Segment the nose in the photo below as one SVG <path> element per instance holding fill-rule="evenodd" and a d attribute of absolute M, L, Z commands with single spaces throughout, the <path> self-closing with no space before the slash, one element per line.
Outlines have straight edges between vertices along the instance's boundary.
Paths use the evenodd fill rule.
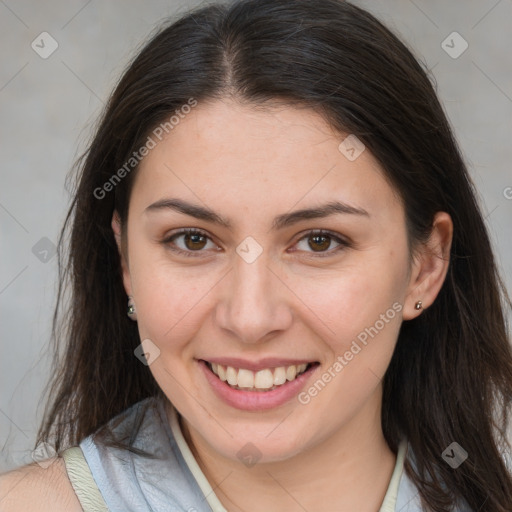
<path fill-rule="evenodd" d="M 293 316 L 289 302 L 290 298 L 290 293 L 277 274 L 269 265 L 264 251 L 253 263 L 248 263 L 235 254 L 233 268 L 223 281 L 222 296 L 216 308 L 216 321 L 218 326 L 228 331 L 242 343 L 251 344 L 263 341 L 289 328 L 293 320 Z"/>

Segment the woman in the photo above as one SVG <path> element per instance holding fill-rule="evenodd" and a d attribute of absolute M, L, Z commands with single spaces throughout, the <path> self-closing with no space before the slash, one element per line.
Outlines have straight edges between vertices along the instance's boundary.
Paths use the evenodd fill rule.
<path fill-rule="evenodd" d="M 90 146 L 81 163 L 74 201 L 61 240 L 61 249 L 70 247 L 59 294 L 61 314 L 66 281 L 73 288 L 63 329 L 54 334 L 67 344 L 51 389 L 52 400 L 37 442 L 51 444 L 62 457 L 3 476 L 6 509 L 70 510 L 307 511 L 507 511 L 512 507 L 512 479 L 506 465 L 508 412 L 512 393 L 512 359 L 504 317 L 510 303 L 496 270 L 489 239 L 467 170 L 430 81 L 408 49 L 370 14 L 348 3 L 335 1 L 250 0 L 201 8 L 156 34 L 131 64 L 112 95 Z"/>

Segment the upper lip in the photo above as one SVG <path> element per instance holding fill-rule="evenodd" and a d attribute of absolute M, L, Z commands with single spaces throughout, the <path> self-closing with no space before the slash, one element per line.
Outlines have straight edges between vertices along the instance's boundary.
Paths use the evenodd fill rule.
<path fill-rule="evenodd" d="M 214 357 L 212 358 L 204 358 L 203 360 L 210 363 L 215 363 L 224 366 L 230 366 L 239 369 L 241 368 L 250 370 L 256 372 L 265 369 L 271 369 L 279 367 L 285 367 L 295 365 L 307 364 L 315 362 L 314 360 L 281 358 L 273 357 L 269 357 L 257 360 L 247 360 L 239 358 Z"/>

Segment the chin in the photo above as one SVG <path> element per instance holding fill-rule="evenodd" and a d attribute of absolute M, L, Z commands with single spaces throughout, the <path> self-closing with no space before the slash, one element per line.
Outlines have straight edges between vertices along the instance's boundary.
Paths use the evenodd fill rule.
<path fill-rule="evenodd" d="M 302 452 L 307 447 L 303 429 L 302 432 L 286 430 L 280 420 L 264 425 L 247 425 L 240 423 L 234 425 L 224 424 L 225 431 L 221 426 L 217 436 L 213 437 L 211 430 L 202 435 L 206 443 L 215 451 L 223 457 L 249 465 L 256 463 L 273 463 L 287 460 Z"/>

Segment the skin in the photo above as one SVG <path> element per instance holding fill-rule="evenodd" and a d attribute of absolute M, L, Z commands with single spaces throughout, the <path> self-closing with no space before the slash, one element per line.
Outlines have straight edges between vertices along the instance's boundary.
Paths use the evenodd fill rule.
<path fill-rule="evenodd" d="M 403 206 L 368 149 L 352 162 L 337 147 L 347 134 L 335 133 L 316 111 L 281 105 L 264 109 L 226 99 L 197 105 L 141 162 L 131 195 L 127 223 L 122 227 L 115 212 L 112 225 L 121 254 L 125 291 L 134 298 L 141 340 L 150 339 L 161 352 L 148 368 L 180 415 L 183 432 L 200 466 L 228 511 L 318 511 L 355 510 L 377 512 L 386 492 L 396 459 L 385 441 L 381 428 L 382 378 L 391 359 L 401 323 L 422 313 L 413 306 L 420 299 L 426 309 L 435 299 L 446 276 L 453 227 L 449 214 L 438 212 L 429 242 L 409 254 Z M 228 355 L 253 360 L 274 356 L 318 361 L 320 365 L 306 389 L 349 349 L 357 335 L 373 324 L 397 302 L 402 310 L 305 406 L 295 398 L 280 407 L 260 412 L 242 411 L 227 405 L 212 392 L 196 360 Z M 369 215 L 339 214 L 306 220 L 278 230 L 271 229 L 274 217 L 299 209 L 315 207 L 334 200 L 365 210 Z M 228 228 L 166 208 L 148 211 L 147 207 L 165 198 L 176 198 L 211 209 L 232 223 Z M 264 250 L 250 265 L 236 253 L 237 246 L 250 235 Z M 250 441 L 262 453 L 257 465 L 247 468 L 236 455 Z M 183 228 L 198 228 L 209 236 L 196 246 L 183 235 L 170 242 L 168 237 Z M 326 246 L 311 239 L 309 230 L 329 230 L 349 243 L 345 246 L 328 237 Z M 190 258 L 171 251 L 173 246 L 194 254 Z"/>
<path fill-rule="evenodd" d="M 71 484 L 68 478 L 63 458 L 59 457 L 55 459 L 44 461 L 48 464 L 40 465 L 33 463 L 0 475 L 0 511 L 5 512 L 17 512 L 28 511 L 36 509 L 40 512 L 82 512 L 83 510 Z"/>

